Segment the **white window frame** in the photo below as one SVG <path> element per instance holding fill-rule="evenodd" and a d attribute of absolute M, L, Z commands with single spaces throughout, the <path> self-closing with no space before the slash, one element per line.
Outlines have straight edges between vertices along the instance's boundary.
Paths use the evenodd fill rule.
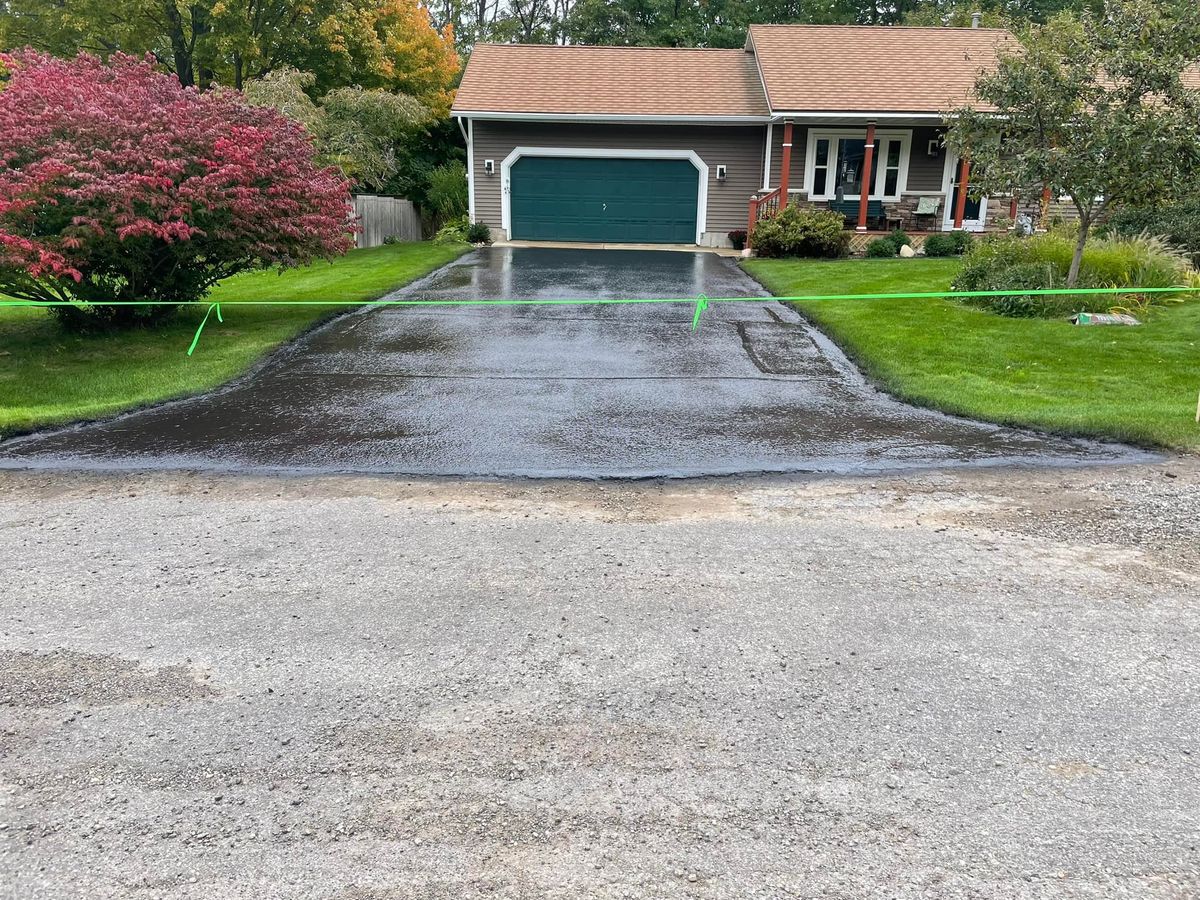
<path fill-rule="evenodd" d="M 677 159 L 688 160 L 698 171 L 697 213 L 695 242 L 698 246 L 706 229 L 709 167 L 699 155 L 690 150 L 654 149 L 615 149 L 547 147 L 519 147 L 513 149 L 501 165 L 502 215 L 502 227 L 507 237 L 511 238 L 511 168 L 522 157 L 615 158 L 646 159 Z"/>
<path fill-rule="evenodd" d="M 865 130 L 826 129 L 808 129 L 805 160 L 804 191 L 810 200 L 830 200 L 836 198 L 836 184 L 827 177 L 825 194 L 818 195 L 813 193 L 815 176 L 816 142 L 824 138 L 830 140 L 829 159 L 830 173 L 836 173 L 838 166 L 838 141 L 842 139 L 859 140 L 865 145 L 866 139 Z M 868 199 L 895 202 L 906 192 L 910 164 L 912 129 L 877 129 L 874 138 L 880 142 L 880 156 L 883 157 L 883 141 L 899 139 L 901 146 L 900 166 L 896 193 L 887 195 L 882 193 L 885 177 L 885 167 L 874 161 L 875 177 Z M 845 200 L 861 200 L 861 194 L 844 194 Z"/>

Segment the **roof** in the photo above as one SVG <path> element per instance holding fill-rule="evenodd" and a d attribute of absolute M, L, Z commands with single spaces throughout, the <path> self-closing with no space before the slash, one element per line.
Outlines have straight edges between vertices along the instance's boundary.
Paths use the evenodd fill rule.
<path fill-rule="evenodd" d="M 584 46 L 479 44 L 474 47 L 453 105 L 453 115 L 486 112 L 581 116 L 622 116 L 766 117 L 769 112 L 753 55 L 739 49 L 694 49 Z"/>
<path fill-rule="evenodd" d="M 751 25 L 746 45 L 756 54 L 773 112 L 866 112 L 939 113 L 960 105 L 970 98 L 978 73 L 997 66 L 997 48 L 1013 38 L 1003 29 L 884 26 L 827 26 Z"/>

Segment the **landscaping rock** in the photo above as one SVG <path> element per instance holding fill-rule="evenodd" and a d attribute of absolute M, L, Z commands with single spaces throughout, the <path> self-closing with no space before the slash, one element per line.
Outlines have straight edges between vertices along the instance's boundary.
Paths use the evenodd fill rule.
<path fill-rule="evenodd" d="M 902 245 L 899 250 L 899 256 L 903 258 L 912 258 L 916 256 L 916 252 L 910 245 Z"/>

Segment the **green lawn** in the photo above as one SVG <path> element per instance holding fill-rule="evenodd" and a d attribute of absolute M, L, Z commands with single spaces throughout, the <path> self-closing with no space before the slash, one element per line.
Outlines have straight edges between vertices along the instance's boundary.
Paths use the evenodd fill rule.
<path fill-rule="evenodd" d="M 796 306 L 834 340 L 881 385 L 903 399 L 949 412 L 1001 423 L 1027 425 L 1053 431 L 1115 438 L 1145 445 L 1200 450 L 1200 428 L 1195 419 L 1200 380 L 1200 301 L 1154 308 L 1141 327 L 1075 327 L 1064 321 L 1009 319 L 941 300 L 803 301 Z M 744 267 L 777 296 L 858 292 L 903 293 L 948 288 L 958 263 L 950 259 L 833 261 L 749 260 Z"/>
<path fill-rule="evenodd" d="M 223 307 L 224 325 L 211 316 L 193 357 L 185 354 L 205 309 L 187 309 L 161 328 L 80 337 L 63 333 L 45 309 L 0 307 L 0 437 L 56 423 L 97 418 L 166 399 L 198 393 L 232 379 L 276 347 L 346 306 Z M 283 273 L 257 272 L 236 276 L 216 286 L 211 300 L 370 300 L 444 265 L 465 251 L 465 246 L 412 243 L 352 251 L 341 259 Z"/>

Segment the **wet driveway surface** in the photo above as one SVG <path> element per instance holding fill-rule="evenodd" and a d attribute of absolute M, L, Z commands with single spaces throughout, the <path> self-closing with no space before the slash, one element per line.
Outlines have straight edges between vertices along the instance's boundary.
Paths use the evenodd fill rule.
<path fill-rule="evenodd" d="M 1142 454 L 1121 446 L 1052 437 L 955 419 L 899 403 L 871 388 L 833 345 L 765 293 L 729 259 L 701 253 L 497 248 L 474 252 L 394 296 L 429 300 L 557 297 L 764 297 L 760 301 L 711 306 L 698 333 L 690 330 L 693 308 L 683 304 L 514 307 L 378 308 L 347 315 L 294 344 L 247 378 L 213 394 L 133 413 L 110 421 L 17 439 L 0 445 L 0 466 L 120 469 L 201 468 L 500 476 L 646 477 L 766 472 L 847 472 L 979 464 L 1064 464 L 1138 459 Z"/>

